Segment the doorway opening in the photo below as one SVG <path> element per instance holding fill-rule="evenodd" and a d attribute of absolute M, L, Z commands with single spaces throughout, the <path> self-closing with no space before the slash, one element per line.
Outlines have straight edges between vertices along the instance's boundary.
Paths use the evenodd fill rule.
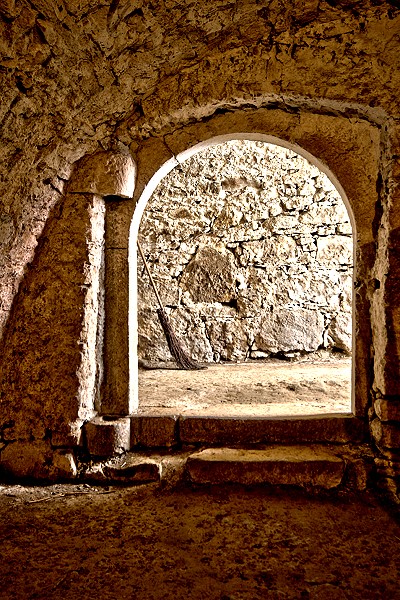
<path fill-rule="evenodd" d="M 154 189 L 144 209 L 138 235 L 173 328 L 188 354 L 208 367 L 205 371 L 180 371 L 173 363 L 156 314 L 157 302 L 140 258 L 137 262 L 137 305 L 139 376 L 139 412 L 146 414 L 170 413 L 187 415 L 261 417 L 337 414 L 350 414 L 352 409 L 352 348 L 353 226 L 343 190 L 313 161 L 279 141 L 244 135 L 226 140 L 218 139 L 181 155 Z"/>

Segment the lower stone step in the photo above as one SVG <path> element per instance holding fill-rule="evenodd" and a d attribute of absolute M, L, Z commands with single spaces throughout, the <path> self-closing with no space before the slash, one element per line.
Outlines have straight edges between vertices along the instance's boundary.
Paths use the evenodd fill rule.
<path fill-rule="evenodd" d="M 265 449 L 250 450 L 226 448 L 209 448 L 191 455 L 187 461 L 186 468 L 189 479 L 195 484 L 212 484 L 235 483 L 248 485 L 259 484 L 282 485 L 291 485 L 331 489 L 340 485 L 343 479 L 345 468 L 345 461 L 326 448 L 318 446 L 278 446 Z"/>
<path fill-rule="evenodd" d="M 151 458 L 129 453 L 121 457 L 102 463 L 97 463 L 85 472 L 83 477 L 86 481 L 108 483 L 139 484 L 160 481 L 160 462 Z"/>

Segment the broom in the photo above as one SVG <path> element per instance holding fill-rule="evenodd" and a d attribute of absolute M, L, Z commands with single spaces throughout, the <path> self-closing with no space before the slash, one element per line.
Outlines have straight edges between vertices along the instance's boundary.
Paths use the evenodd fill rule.
<path fill-rule="evenodd" d="M 186 353 L 181 346 L 179 341 L 172 329 L 168 318 L 165 312 L 164 307 L 149 268 L 141 246 L 139 240 L 137 240 L 137 245 L 146 270 L 159 305 L 157 310 L 157 314 L 165 335 L 170 352 L 178 365 L 185 370 L 196 370 L 205 369 L 206 367 L 201 365 L 196 362 L 189 356 Z"/>

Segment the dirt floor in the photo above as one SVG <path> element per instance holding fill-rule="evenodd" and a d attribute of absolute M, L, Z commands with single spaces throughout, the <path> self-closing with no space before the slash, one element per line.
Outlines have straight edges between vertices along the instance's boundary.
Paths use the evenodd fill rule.
<path fill-rule="evenodd" d="M 207 369 L 198 371 L 183 371 L 166 365 L 162 368 L 142 368 L 139 372 L 139 400 L 140 412 L 147 413 L 174 412 L 187 415 L 250 416 L 283 416 L 314 415 L 330 413 L 351 413 L 351 359 L 340 355 L 322 354 L 318 357 L 307 358 L 294 362 L 287 362 L 282 360 L 254 361 L 210 365 Z"/>
<path fill-rule="evenodd" d="M 105 488 L 82 485 L 58 485 L 42 487 L 0 485 L 0 598 L 4 600 L 47 599 L 77 600 L 93 599 L 180 600 L 285 600 L 298 599 L 321 600 L 400 600 L 400 524 L 392 509 L 385 508 L 374 496 L 332 498 L 308 496 L 298 490 L 246 489 L 236 486 L 197 489 L 162 490 L 156 485 L 126 488 Z"/>

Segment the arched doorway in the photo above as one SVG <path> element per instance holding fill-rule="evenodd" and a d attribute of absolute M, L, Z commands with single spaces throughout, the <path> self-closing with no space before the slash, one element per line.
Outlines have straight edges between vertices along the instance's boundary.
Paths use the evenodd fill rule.
<path fill-rule="evenodd" d="M 202 207 L 204 230 L 213 221 L 214 235 L 205 240 L 201 225 L 197 227 L 197 243 L 191 246 L 183 241 L 186 265 L 191 264 L 182 277 L 182 287 L 175 290 L 181 298 L 170 300 L 174 285 L 167 281 L 166 303 L 177 317 L 175 324 L 180 331 L 191 352 L 199 360 L 210 362 L 250 360 L 244 379 L 248 380 L 251 363 L 264 361 L 262 367 L 278 373 L 265 385 L 259 381 L 251 381 L 251 394 L 261 402 L 263 412 L 250 413 L 259 415 L 318 414 L 337 412 L 351 413 L 350 360 L 347 366 L 347 399 L 335 404 L 319 404 L 311 401 L 313 393 L 321 396 L 320 374 L 314 371 L 311 376 L 303 373 L 286 381 L 284 392 L 289 400 L 278 402 L 283 389 L 279 387 L 279 359 L 293 360 L 304 365 L 310 354 L 327 350 L 350 351 L 352 303 L 351 299 L 354 220 L 345 193 L 332 173 L 314 157 L 300 148 L 273 137 L 260 134 L 234 134 L 213 138 L 182 153 L 156 173 L 142 194 L 132 223 L 131 256 L 135 256 L 134 247 L 139 224 L 148 200 L 163 177 L 174 169 L 183 171 L 193 158 L 208 152 L 208 161 L 215 157 L 215 148 L 224 148 L 225 159 L 237 147 L 246 147 L 254 162 L 255 171 L 268 180 L 261 186 L 248 164 L 243 166 L 249 176 L 222 176 L 219 187 L 209 177 L 213 196 L 218 199 L 213 206 Z M 210 260 L 221 258 L 220 271 L 225 271 L 231 288 L 222 280 L 221 298 L 217 297 L 212 287 L 206 291 L 196 284 L 201 266 L 199 256 L 193 257 L 193 247 Z M 166 274 L 171 267 L 158 246 L 159 236 L 153 228 L 149 245 L 149 256 L 157 257 L 151 266 Z M 271 160 L 272 147 L 276 149 L 286 167 L 285 177 L 280 172 L 273 182 L 265 168 L 265 158 Z M 244 397 L 246 384 L 234 380 L 232 369 L 222 385 L 228 390 L 227 399 L 239 394 Z M 175 225 L 184 214 L 193 214 L 195 205 L 202 202 L 194 200 L 173 206 Z M 154 310 L 148 330 L 165 359 L 165 345 L 161 340 L 161 331 L 154 322 Z M 338 370 L 327 376 L 328 388 L 322 391 L 327 395 L 337 393 Z M 255 202 L 240 202 L 240 186 L 256 189 Z M 204 396 L 220 395 L 221 387 L 218 382 L 213 392 L 209 371 Z M 296 188 L 295 193 L 276 189 L 279 177 L 284 188 Z M 312 269 L 305 259 L 306 254 L 311 257 L 317 272 L 310 276 Z M 205 402 L 194 402 L 192 410 L 204 411 Z M 168 206 L 163 207 L 159 197 L 155 210 L 166 214 Z M 249 255 L 252 269 L 251 285 L 245 266 L 249 267 Z M 173 388 L 181 374 L 170 375 Z M 262 287 L 258 294 L 253 294 L 256 281 Z M 310 169 L 299 178 L 299 172 L 307 164 Z M 239 268 L 229 273 L 233 258 Z M 348 310 L 344 309 L 343 294 L 348 296 Z M 183 273 L 179 260 L 172 267 Z M 131 301 L 136 299 L 136 291 L 130 289 Z M 202 305 L 202 310 L 196 312 L 193 304 Z M 347 256 L 341 261 L 336 260 L 338 254 Z M 174 245 L 173 233 L 169 232 L 170 242 Z M 151 290 L 144 301 L 151 302 Z M 142 322 L 146 309 L 138 314 Z M 243 329 L 243 320 L 252 326 Z M 196 377 L 207 378 L 206 371 Z M 182 290 L 188 297 L 182 302 Z M 166 192 L 166 205 L 171 200 Z M 135 267 L 131 259 L 131 272 Z M 275 229 L 270 231 L 273 220 Z M 339 281 L 345 269 L 340 286 Z"/>

